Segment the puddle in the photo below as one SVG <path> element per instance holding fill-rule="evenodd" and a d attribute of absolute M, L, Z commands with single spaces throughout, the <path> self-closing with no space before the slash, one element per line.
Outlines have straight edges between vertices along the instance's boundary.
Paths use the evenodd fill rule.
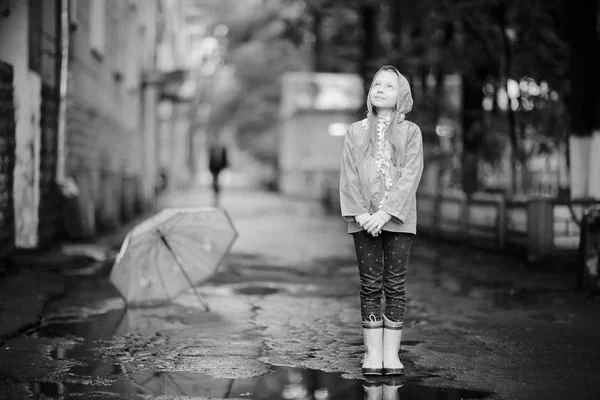
<path fill-rule="evenodd" d="M 402 346 L 415 346 L 424 343 L 424 341 L 414 340 L 403 340 L 402 342 Z"/>
<path fill-rule="evenodd" d="M 281 293 L 294 296 L 309 296 L 314 295 L 315 292 L 319 291 L 319 287 L 314 284 L 282 283 L 271 282 L 254 282 L 249 283 L 229 285 L 227 288 L 235 293 L 244 295 L 265 296 Z M 226 288 L 227 287 L 221 284 L 220 289 Z M 321 290 L 320 296 L 324 297 Z"/>
<path fill-rule="evenodd" d="M 85 318 L 79 318 L 75 316 L 59 316 L 48 321 L 29 336 L 35 337 L 58 338 L 69 338 L 73 337 L 86 339 L 86 341 L 104 340 L 108 340 L 118 334 L 127 333 L 123 330 L 126 320 L 126 309 L 116 309 L 105 313 Z"/>
<path fill-rule="evenodd" d="M 492 394 L 487 392 L 426 386 L 419 383 L 420 377 L 376 377 L 368 381 L 362 380 L 344 379 L 339 373 L 328 373 L 316 370 L 285 367 L 272 367 L 272 372 L 256 378 L 230 379 L 216 379 L 206 375 L 188 372 L 143 371 L 124 375 L 109 386 L 97 387 L 66 383 L 41 383 L 30 384 L 29 388 L 34 394 L 64 399 L 75 398 L 86 398 L 86 394 L 94 393 L 94 399 L 113 398 L 117 395 L 174 396 L 193 396 L 218 399 L 232 398 L 261 400 L 282 399 L 321 399 L 325 400 L 402 399 L 419 399 L 423 400 L 446 399 L 484 399 Z"/>
<path fill-rule="evenodd" d="M 245 295 L 269 295 L 274 294 L 280 292 L 280 289 L 275 287 L 261 286 L 246 286 L 245 287 L 241 287 L 233 289 L 238 293 Z"/>
<path fill-rule="evenodd" d="M 141 370 L 116 359 L 98 357 L 94 350 L 97 340 L 103 341 L 124 332 L 122 328 L 124 320 L 124 310 L 115 310 L 105 314 L 72 321 L 59 319 L 40 328 L 30 337 L 54 339 L 54 346 L 48 354 L 51 358 L 77 362 L 66 373 L 25 384 L 27 390 L 35 397 L 57 399 L 108 399 L 151 398 L 155 396 L 189 396 L 201 398 L 223 399 L 227 398 L 264 400 L 287 399 L 342 400 L 445 399 L 484 399 L 492 394 L 487 392 L 429 386 L 426 381 L 431 375 L 414 373 L 399 377 L 370 377 L 368 382 L 362 379 L 347 379 L 340 373 L 329 373 L 312 369 L 275 366 L 266 366 L 270 373 L 252 378 L 222 379 L 196 372 L 170 371 L 169 367 L 150 362 Z M 202 363 L 202 355 L 194 361 Z M 418 345 L 419 340 L 406 345 Z M 136 354 L 138 361 L 143 353 Z M 203 362 L 211 362 L 209 357 Z"/>

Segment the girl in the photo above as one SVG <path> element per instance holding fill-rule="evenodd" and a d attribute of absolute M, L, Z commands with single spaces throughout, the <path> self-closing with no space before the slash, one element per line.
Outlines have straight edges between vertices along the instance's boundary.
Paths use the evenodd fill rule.
<path fill-rule="evenodd" d="M 348 230 L 353 236 L 360 277 L 360 298 L 363 333 L 366 352 L 362 368 L 364 375 L 403 374 L 404 368 L 398 357 L 406 302 L 405 278 L 412 238 L 416 233 L 416 192 L 423 170 L 423 156 L 421 128 L 405 119 L 405 114 L 411 110 L 413 102 L 408 81 L 392 66 L 384 66 L 375 74 L 367 96 L 368 118 L 350 125 L 345 139 L 340 178 L 340 197 L 342 217 L 348 222 Z M 380 310 L 382 294 L 386 294 L 384 314 Z"/>

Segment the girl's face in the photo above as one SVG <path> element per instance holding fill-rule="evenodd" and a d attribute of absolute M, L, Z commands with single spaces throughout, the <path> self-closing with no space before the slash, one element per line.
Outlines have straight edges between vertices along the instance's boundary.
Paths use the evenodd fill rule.
<path fill-rule="evenodd" d="M 379 111 L 387 109 L 390 110 L 396 106 L 398 96 L 399 84 L 398 75 L 391 71 L 384 70 L 379 72 L 374 79 L 370 91 L 370 100 L 372 105 Z"/>

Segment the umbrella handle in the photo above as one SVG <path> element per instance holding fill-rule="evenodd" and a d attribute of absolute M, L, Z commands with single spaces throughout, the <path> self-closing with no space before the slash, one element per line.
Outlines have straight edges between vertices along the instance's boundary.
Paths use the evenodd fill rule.
<path fill-rule="evenodd" d="M 171 246 L 163 232 L 159 229 L 156 229 L 159 235 L 161 240 L 165 245 L 170 254 L 172 255 L 178 266 L 188 282 L 190 286 L 193 290 L 196 296 L 207 312 L 211 311 L 210 310 L 208 304 L 204 300 L 192 282 L 191 279 L 185 270 L 180 259 L 174 252 Z"/>

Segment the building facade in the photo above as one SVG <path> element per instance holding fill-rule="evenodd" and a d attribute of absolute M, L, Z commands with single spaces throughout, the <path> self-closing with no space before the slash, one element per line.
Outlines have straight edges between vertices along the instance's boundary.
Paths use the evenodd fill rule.
<path fill-rule="evenodd" d="M 278 138 L 279 170 L 278 185 L 281 192 L 290 196 L 324 200 L 328 202 L 339 197 L 338 186 L 344 139 L 348 126 L 357 120 L 357 111 L 363 103 L 363 90 L 360 76 L 353 74 L 316 73 L 304 72 L 287 72 L 282 79 L 282 97 L 280 111 L 280 126 Z"/>
<path fill-rule="evenodd" d="M 42 247 L 61 237 L 83 238 L 91 236 L 101 230 L 115 227 L 153 204 L 157 172 L 156 117 L 161 87 L 146 80 L 156 69 L 157 47 L 163 25 L 160 1 L 78 0 L 13 0 L 2 2 L 0 10 L 0 153 L 0 257 L 16 249 L 33 249 Z"/>

